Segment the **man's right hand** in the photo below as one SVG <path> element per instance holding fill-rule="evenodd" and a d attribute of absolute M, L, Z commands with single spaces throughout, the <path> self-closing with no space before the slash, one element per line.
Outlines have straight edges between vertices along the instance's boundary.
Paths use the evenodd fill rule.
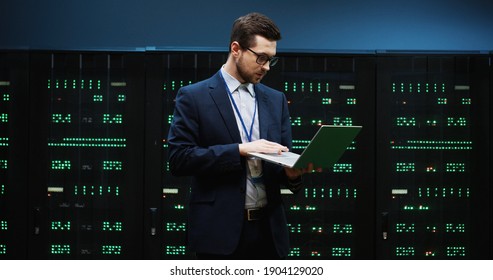
<path fill-rule="evenodd" d="M 269 153 L 274 153 L 281 154 L 282 152 L 286 152 L 290 150 L 287 147 L 274 142 L 269 141 L 262 139 L 254 141 L 251 142 L 239 144 L 239 151 L 241 156 L 248 156 L 248 153 L 252 152 Z"/>

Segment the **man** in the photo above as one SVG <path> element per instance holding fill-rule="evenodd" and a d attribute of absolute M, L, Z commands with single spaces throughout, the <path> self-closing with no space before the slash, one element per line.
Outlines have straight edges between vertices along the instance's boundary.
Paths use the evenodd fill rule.
<path fill-rule="evenodd" d="M 168 138 L 170 171 L 177 176 L 193 176 L 190 196 L 188 228 L 188 241 L 190 249 L 201 259 L 278 259 L 286 257 L 289 250 L 288 229 L 280 193 L 281 185 L 297 192 L 301 187 L 301 175 L 312 170 L 311 166 L 304 169 L 291 169 L 264 162 L 248 156 L 248 152 L 282 153 L 291 147 L 291 127 L 286 98 L 282 93 L 259 83 L 277 61 L 276 52 L 277 41 L 281 39 L 279 29 L 268 17 L 257 13 L 252 13 L 239 18 L 234 22 L 231 35 L 229 56 L 224 66 L 211 78 L 180 89 L 177 95 L 174 116 Z"/>

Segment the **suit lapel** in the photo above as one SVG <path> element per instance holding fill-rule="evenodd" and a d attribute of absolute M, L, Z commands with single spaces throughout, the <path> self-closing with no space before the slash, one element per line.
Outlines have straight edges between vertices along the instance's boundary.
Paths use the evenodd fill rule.
<path fill-rule="evenodd" d="M 222 117 L 222 120 L 227 128 L 231 137 L 232 141 L 236 143 L 241 143 L 241 138 L 236 121 L 236 120 L 227 91 L 226 92 L 225 84 L 218 71 L 213 77 L 209 86 L 209 93 Z"/>

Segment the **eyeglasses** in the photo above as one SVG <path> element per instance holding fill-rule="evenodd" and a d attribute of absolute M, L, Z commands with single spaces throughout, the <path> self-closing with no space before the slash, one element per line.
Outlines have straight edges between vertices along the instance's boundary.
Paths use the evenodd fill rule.
<path fill-rule="evenodd" d="M 264 65 L 268 62 L 271 64 L 268 64 L 272 67 L 276 65 L 279 59 L 279 57 L 274 57 L 276 56 L 270 57 L 264 54 L 259 54 L 249 48 L 247 48 L 247 49 L 257 56 L 256 63 L 263 66 Z"/>

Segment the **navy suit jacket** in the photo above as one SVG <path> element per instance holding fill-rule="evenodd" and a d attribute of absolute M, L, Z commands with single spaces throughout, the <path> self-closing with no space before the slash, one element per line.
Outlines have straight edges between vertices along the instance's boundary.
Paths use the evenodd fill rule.
<path fill-rule="evenodd" d="M 242 141 L 224 81 L 218 72 L 209 79 L 183 87 L 178 91 L 173 120 L 168 136 L 169 152 L 169 165 L 172 174 L 176 176 L 192 176 L 192 181 L 188 217 L 188 244 L 191 250 L 199 253 L 220 254 L 231 254 L 237 247 L 242 229 L 244 218 L 244 210 L 246 187 L 246 162 L 244 157 L 240 156 L 238 145 Z M 256 84 L 254 88 L 258 104 L 260 138 L 279 143 L 291 148 L 292 142 L 290 118 L 286 99 L 284 94 L 262 84 Z M 286 257 L 289 250 L 288 230 L 280 193 L 280 187 L 287 184 L 287 178 L 281 166 L 263 162 L 263 176 L 267 194 L 269 218 L 275 245 L 280 256 Z"/>

